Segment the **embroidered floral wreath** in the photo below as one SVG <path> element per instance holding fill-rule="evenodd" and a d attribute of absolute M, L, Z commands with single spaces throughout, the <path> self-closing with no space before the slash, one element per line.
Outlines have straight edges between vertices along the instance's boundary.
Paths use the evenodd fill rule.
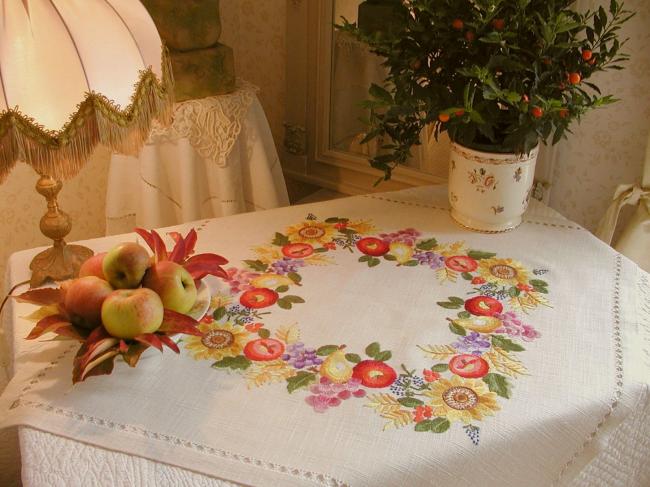
<path fill-rule="evenodd" d="M 412 228 L 380 234 L 370 221 L 333 217 L 321 221 L 311 214 L 304 221 L 275 234 L 270 244 L 253 248 L 257 258 L 244 261 L 245 268 L 226 268 L 229 291 L 212 297 L 213 313 L 202 320 L 198 327 L 201 333 L 182 339 L 196 360 L 212 360 L 214 369 L 230 369 L 243 375 L 250 388 L 277 382 L 285 383 L 288 393 L 303 392 L 306 403 L 321 414 L 351 398 L 366 398 L 366 405 L 387 421 L 384 428 L 412 426 L 416 432 L 444 433 L 457 421 L 475 445 L 479 443 L 479 422 L 500 410 L 499 400 L 511 398 L 512 380 L 528 372 L 518 355 L 525 350 L 524 344 L 539 338 L 540 332 L 523 321 L 521 314 L 528 314 L 540 306 L 549 306 L 547 282 L 535 277 L 548 272 L 543 269 L 527 270 L 520 262 L 488 252 L 466 248 L 464 242 L 441 243 Z M 427 266 L 441 284 L 461 279 L 468 283 L 468 299 L 452 296 L 436 304 L 456 314 L 447 318 L 450 332 L 456 336 L 455 341 L 440 345 L 423 344 L 418 347 L 431 362 L 431 366 L 421 371 L 391 364 L 392 353 L 375 342 L 369 344 L 362 353 L 356 353 L 341 344 L 310 345 L 302 342 L 298 325 L 281 327 L 271 332 L 262 321 L 275 305 L 286 310 L 305 302 L 297 290 L 302 284 L 301 269 L 307 266 L 332 264 L 335 253 L 342 250 L 359 253 L 358 262 L 372 268 L 381 264 L 402 267 Z"/>

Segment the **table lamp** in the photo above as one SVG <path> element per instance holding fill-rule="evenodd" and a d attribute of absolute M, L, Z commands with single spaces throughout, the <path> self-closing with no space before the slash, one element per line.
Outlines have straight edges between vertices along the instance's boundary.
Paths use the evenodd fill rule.
<path fill-rule="evenodd" d="M 41 232 L 54 241 L 53 246 L 36 256 L 31 263 L 31 287 L 38 286 L 48 279 L 61 280 L 75 276 L 82 262 L 92 255 L 92 250 L 76 245 L 66 245 L 64 238 L 71 230 L 71 218 L 58 207 L 57 198 L 63 180 L 73 177 L 82 169 L 96 146 L 101 143 L 117 153 L 136 154 L 148 136 L 151 121 L 156 117 L 164 124 L 170 122 L 173 99 L 173 82 L 164 47 L 152 19 L 138 0 L 0 0 L 0 183 L 4 180 L 18 161 L 27 162 L 40 176 L 35 189 L 47 199 L 47 212 L 40 221 Z"/>

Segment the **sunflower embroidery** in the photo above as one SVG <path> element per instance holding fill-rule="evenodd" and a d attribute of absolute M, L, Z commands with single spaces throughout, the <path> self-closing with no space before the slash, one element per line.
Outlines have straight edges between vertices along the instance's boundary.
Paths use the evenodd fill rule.
<path fill-rule="evenodd" d="M 210 359 L 219 361 L 226 357 L 233 357 L 241 354 L 244 346 L 247 342 L 249 333 L 240 327 L 235 327 L 229 323 L 221 324 L 215 322 L 211 323 L 201 323 L 197 328 L 202 332 L 202 336 L 192 336 L 185 339 L 186 345 L 186 349 L 189 350 L 195 360 L 199 360 Z"/>
<path fill-rule="evenodd" d="M 307 243 L 316 246 L 331 242 L 335 236 L 337 232 L 336 228 L 332 225 L 326 223 L 315 221 L 307 221 L 287 228 L 286 234 L 290 242 L 295 243 Z"/>
<path fill-rule="evenodd" d="M 509 286 L 515 286 L 519 284 L 527 284 L 529 276 L 527 270 L 518 262 L 512 259 L 489 258 L 480 260 L 478 270 L 480 275 L 487 281 L 498 285 Z"/>
<path fill-rule="evenodd" d="M 496 400 L 497 394 L 490 391 L 487 385 L 482 380 L 466 379 L 453 375 L 451 380 L 441 379 L 436 381 L 429 391 L 424 392 L 425 396 L 429 397 L 433 416 L 445 418 L 451 422 L 460 421 L 469 424 L 473 420 L 481 420 L 487 416 L 493 416 L 500 408 Z"/>

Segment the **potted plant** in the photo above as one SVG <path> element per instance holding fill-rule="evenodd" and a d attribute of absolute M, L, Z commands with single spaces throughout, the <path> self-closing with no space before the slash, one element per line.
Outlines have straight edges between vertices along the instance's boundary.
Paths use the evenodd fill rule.
<path fill-rule="evenodd" d="M 452 141 L 449 184 L 449 195 L 453 217 L 464 226 L 481 231 L 494 232 L 510 230 L 518 225 L 527 206 L 533 182 L 534 167 L 540 141 L 556 143 L 570 133 L 569 126 L 587 111 L 617 101 L 610 95 L 602 95 L 597 85 L 586 80 L 599 71 L 621 69 L 628 56 L 620 51 L 626 41 L 618 39 L 621 26 L 634 15 L 616 0 L 611 0 L 608 7 L 581 13 L 572 9 L 573 0 L 373 0 L 373 5 L 391 5 L 385 24 L 391 29 L 365 29 L 344 19 L 339 28 L 368 44 L 371 51 L 384 58 L 388 73 L 384 87 L 374 84 L 369 88 L 370 99 L 363 103 L 369 110 L 369 131 L 363 142 L 378 138 L 383 141 L 379 153 L 370 160 L 371 166 L 385 172 L 380 181 L 389 179 L 393 170 L 410 156 L 411 147 L 420 143 L 420 133 L 425 126 L 433 123 L 436 138 L 445 131 Z"/>

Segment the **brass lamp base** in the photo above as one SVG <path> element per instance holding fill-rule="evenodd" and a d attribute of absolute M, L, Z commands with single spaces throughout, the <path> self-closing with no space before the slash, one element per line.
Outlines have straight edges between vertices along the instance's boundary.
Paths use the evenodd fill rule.
<path fill-rule="evenodd" d="M 62 187 L 62 183 L 42 174 L 36 185 L 36 190 L 47 199 L 48 212 L 40 219 L 40 229 L 43 234 L 54 241 L 52 247 L 36 255 L 30 264 L 32 272 L 30 287 L 38 287 L 49 279 L 57 281 L 76 277 L 83 262 L 93 255 L 93 251 L 83 246 L 66 244 L 64 238 L 71 231 L 71 220 L 68 214 L 59 209 L 57 196 Z"/>

